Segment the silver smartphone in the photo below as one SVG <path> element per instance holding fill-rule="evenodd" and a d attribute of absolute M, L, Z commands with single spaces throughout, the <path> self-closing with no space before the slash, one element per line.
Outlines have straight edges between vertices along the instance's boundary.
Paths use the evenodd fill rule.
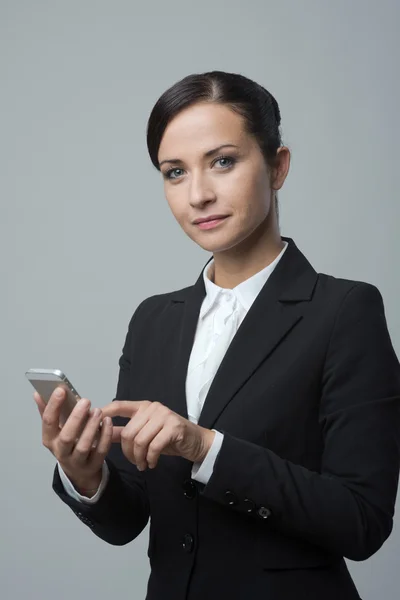
<path fill-rule="evenodd" d="M 77 402 L 81 397 L 63 372 L 57 369 L 29 369 L 25 374 L 29 381 L 40 395 L 45 403 L 49 401 L 52 394 L 57 387 L 61 387 L 65 389 L 67 394 L 63 404 L 60 416 L 60 424 L 61 428 L 71 413 Z"/>

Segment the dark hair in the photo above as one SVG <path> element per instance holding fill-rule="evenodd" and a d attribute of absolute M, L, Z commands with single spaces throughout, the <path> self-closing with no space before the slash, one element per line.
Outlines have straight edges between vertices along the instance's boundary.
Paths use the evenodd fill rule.
<path fill-rule="evenodd" d="M 267 165 L 274 166 L 277 150 L 282 144 L 280 129 L 281 116 L 278 104 L 274 97 L 263 86 L 240 74 L 230 73 L 220 71 L 213 71 L 204 73 L 188 75 L 173 85 L 164 92 L 157 101 L 152 110 L 147 125 L 147 147 L 153 165 L 159 170 L 158 151 L 165 130 L 169 122 L 182 110 L 199 102 L 209 102 L 228 105 L 234 111 L 241 115 L 244 120 L 246 131 L 256 138 Z"/>

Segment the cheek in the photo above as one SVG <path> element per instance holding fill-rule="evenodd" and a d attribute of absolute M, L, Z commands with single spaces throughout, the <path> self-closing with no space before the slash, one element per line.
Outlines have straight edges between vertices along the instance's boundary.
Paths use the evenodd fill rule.
<path fill-rule="evenodd" d="M 229 196 L 229 202 L 234 208 L 236 212 L 247 218 L 252 218 L 263 215 L 269 210 L 269 204 L 268 200 L 270 195 L 268 185 L 264 178 L 258 177 L 256 174 L 251 177 L 247 176 L 234 181 L 230 187 Z M 224 191 L 226 196 L 227 190 Z"/>
<path fill-rule="evenodd" d="M 271 200 L 271 193 L 269 180 L 265 173 L 262 170 L 261 172 L 255 173 L 252 179 L 248 183 L 248 190 L 249 198 L 252 198 L 252 203 L 255 211 L 263 215 L 269 212 Z"/>
<path fill-rule="evenodd" d="M 241 198 L 252 203 L 262 196 L 268 186 L 264 171 L 258 164 L 252 163 L 243 163 L 242 165 L 232 172 L 230 174 L 226 179 L 221 182 L 221 191 L 225 190 L 225 192 L 229 191 L 235 198 Z"/>
<path fill-rule="evenodd" d="M 168 203 L 170 209 L 173 215 L 178 222 L 182 221 L 184 217 L 185 207 L 185 200 L 183 194 L 179 193 L 178 189 L 170 189 L 165 191 L 165 196 Z"/>

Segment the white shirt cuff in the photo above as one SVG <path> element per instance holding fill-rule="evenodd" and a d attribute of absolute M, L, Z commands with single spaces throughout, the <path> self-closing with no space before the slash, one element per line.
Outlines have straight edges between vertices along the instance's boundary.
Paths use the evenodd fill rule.
<path fill-rule="evenodd" d="M 195 480 L 200 482 L 204 484 L 207 484 L 213 472 L 214 464 L 223 442 L 224 436 L 222 433 L 213 429 L 215 436 L 212 444 L 209 451 L 204 459 L 201 463 L 194 463 L 192 469 L 191 477 Z"/>
<path fill-rule="evenodd" d="M 86 504 L 95 504 L 100 498 L 108 482 L 109 476 L 109 469 L 105 460 L 102 467 L 102 479 L 99 488 L 94 496 L 90 498 L 82 495 L 78 493 L 69 479 L 64 472 L 58 461 L 57 463 L 58 470 L 64 489 L 68 495 L 76 500 Z"/>

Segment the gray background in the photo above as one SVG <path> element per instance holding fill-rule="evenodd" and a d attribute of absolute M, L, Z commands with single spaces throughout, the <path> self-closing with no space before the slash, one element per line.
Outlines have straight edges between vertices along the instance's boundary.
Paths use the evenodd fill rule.
<path fill-rule="evenodd" d="M 275 95 L 281 108 L 284 143 L 292 150 L 291 171 L 280 194 L 281 232 L 293 239 L 318 271 L 374 283 L 381 290 L 394 346 L 400 355 L 399 269 L 398 128 L 399 124 L 398 43 L 399 3 L 395 1 L 338 0 L 217 2 L 160 1 L 156 2 L 65 0 L 0 0 L 0 104 L 1 382 L 2 386 L 0 532 L 0 596 L 6 600 L 18 600 L 30 597 L 41 600 L 125 597 L 144 599 L 149 569 L 146 553 L 148 528 L 130 546 L 112 547 L 94 536 L 50 490 L 54 459 L 41 444 L 40 418 L 23 372 L 30 367 L 62 368 L 81 394 L 100 407 L 114 398 L 121 350 L 131 314 L 143 298 L 193 284 L 209 256 L 180 231 L 164 198 L 161 177 L 150 164 L 145 143 L 145 128 L 152 105 L 166 88 L 188 73 L 217 69 L 242 73 L 260 82 Z M 364 563 L 348 563 L 363 600 L 395 600 L 400 584 L 398 561 L 400 546 L 399 519 L 397 515 L 393 534 L 377 554 Z"/>

